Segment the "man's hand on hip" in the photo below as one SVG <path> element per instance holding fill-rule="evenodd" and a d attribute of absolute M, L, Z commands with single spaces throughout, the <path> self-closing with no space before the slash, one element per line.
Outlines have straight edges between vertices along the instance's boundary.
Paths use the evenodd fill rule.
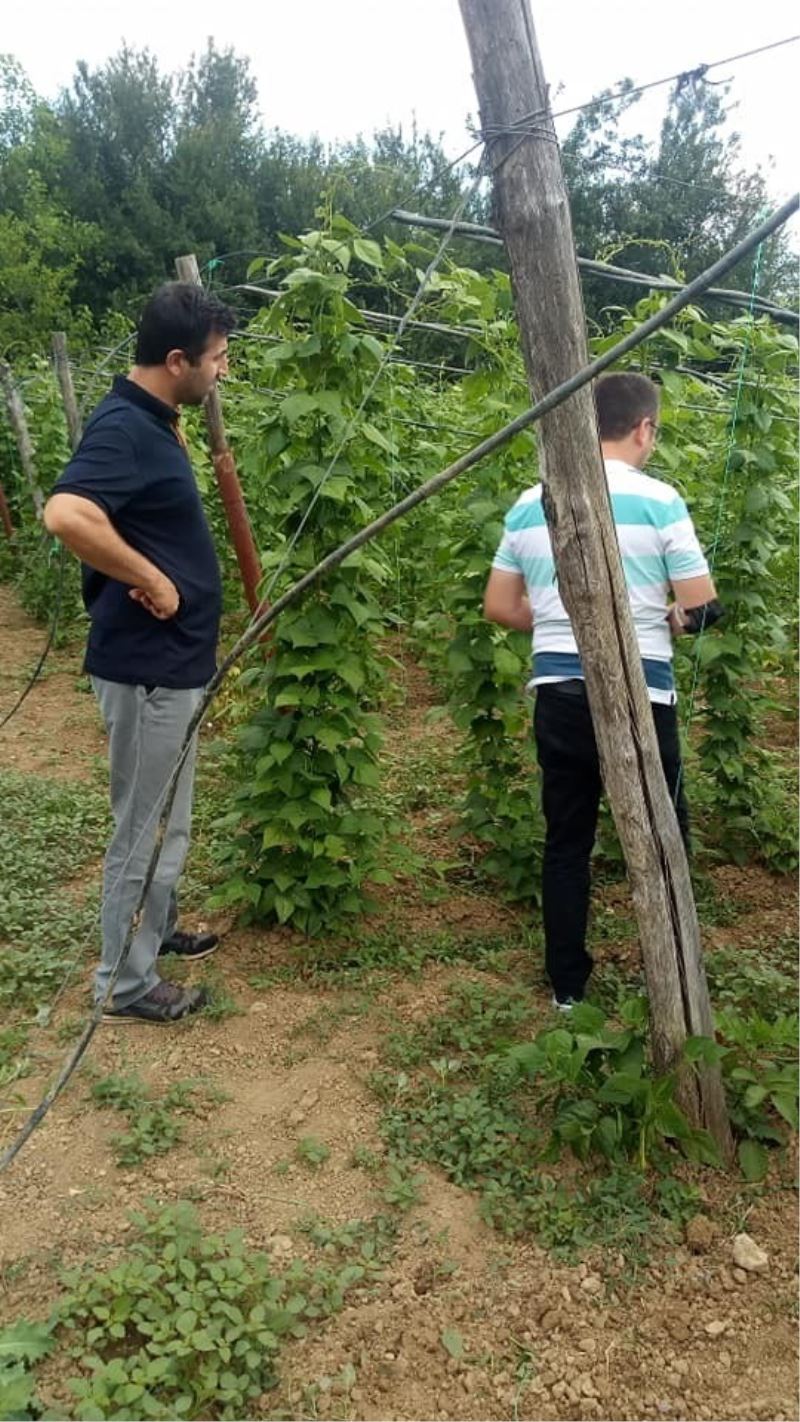
<path fill-rule="evenodd" d="M 176 587 L 166 575 L 159 574 L 148 588 L 130 588 L 128 596 L 137 602 L 148 612 L 159 620 L 168 620 L 177 614 L 180 602 L 180 595 Z"/>

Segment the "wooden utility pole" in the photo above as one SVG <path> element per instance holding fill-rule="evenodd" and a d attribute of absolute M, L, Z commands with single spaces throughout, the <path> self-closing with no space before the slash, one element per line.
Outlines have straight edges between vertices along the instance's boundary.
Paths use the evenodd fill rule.
<path fill-rule="evenodd" d="M 562 597 L 573 625 L 587 685 L 603 777 L 627 863 L 649 994 L 654 1061 L 659 1071 L 676 1068 L 687 1033 L 713 1036 L 713 1021 L 701 953 L 699 929 L 686 856 L 663 772 L 621 563 L 599 443 L 591 388 L 587 386 L 544 417 L 539 427 L 544 502 Z M 459 0 L 472 58 L 487 155 L 493 176 L 497 223 L 509 254 L 523 352 L 534 401 L 588 363 L 586 332 L 567 192 L 528 0 Z M 733 1149 L 719 1069 L 705 1067 L 696 1074 L 680 1069 L 678 1096 L 692 1122 L 709 1128 L 726 1158 Z"/>
<path fill-rule="evenodd" d="M 24 475 L 29 486 L 37 519 L 42 520 L 44 503 L 36 472 L 34 454 L 23 403 L 10 368 L 6 362 L 0 361 L 0 384 L 4 393 L 9 420 L 14 434 Z"/>
<path fill-rule="evenodd" d="M 71 449 L 75 452 L 82 437 L 82 426 L 72 378 L 72 373 L 68 355 L 67 338 L 65 332 L 54 332 L 52 338 L 54 366 L 62 397 Z"/>
<path fill-rule="evenodd" d="M 214 469 L 238 563 L 247 601 L 252 613 L 259 608 L 258 586 L 262 575 L 260 561 L 233 456 L 227 441 L 219 393 L 215 387 L 206 398 L 205 409 Z M 175 258 L 176 275 L 180 281 L 203 285 L 194 253 Z"/>

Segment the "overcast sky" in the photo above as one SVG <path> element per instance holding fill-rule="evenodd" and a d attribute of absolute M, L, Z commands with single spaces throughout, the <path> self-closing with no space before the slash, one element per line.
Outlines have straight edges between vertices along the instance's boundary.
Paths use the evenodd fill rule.
<path fill-rule="evenodd" d="M 20 61 L 40 94 L 52 98 L 70 79 L 79 58 L 98 66 L 123 43 L 154 50 L 164 70 L 179 68 L 212 36 L 218 47 L 231 46 L 250 59 L 258 85 L 265 123 L 305 136 L 315 133 L 327 141 L 369 134 L 386 122 L 409 124 L 415 115 L 419 127 L 441 134 L 448 153 L 456 154 L 467 146 L 466 115 L 476 110 L 468 53 L 457 0 L 273 0 L 195 0 L 187 7 L 155 0 L 5 0 L 0 46 Z M 629 0 L 531 0 L 545 69 L 558 108 L 587 100 L 600 88 L 630 76 L 639 84 L 790 36 L 799 28 L 794 0 L 769 0 L 759 5 L 723 0 L 675 0 L 660 8 Z M 747 166 L 775 166 L 769 185 L 776 197 L 787 196 L 797 183 L 796 101 L 800 61 L 800 43 L 715 70 L 710 78 L 733 77 L 734 125 L 742 132 Z M 655 138 L 668 89 L 646 96 L 635 109 L 632 124 Z"/>

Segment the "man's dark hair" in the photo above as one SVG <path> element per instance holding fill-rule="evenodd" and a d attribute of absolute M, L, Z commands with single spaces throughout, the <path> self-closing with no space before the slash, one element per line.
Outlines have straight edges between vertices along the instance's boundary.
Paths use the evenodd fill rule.
<path fill-rule="evenodd" d="M 227 335 L 235 328 L 236 320 L 233 311 L 220 300 L 193 283 L 169 282 L 161 286 L 148 301 L 141 315 L 137 336 L 135 359 L 137 365 L 154 366 L 163 364 L 170 350 L 183 350 L 193 365 L 198 362 L 212 333 Z"/>
<path fill-rule="evenodd" d="M 657 419 L 659 408 L 659 392 L 657 386 L 648 378 L 638 373 L 619 373 L 601 377 L 596 383 L 594 392 L 599 430 L 601 440 L 617 440 L 625 438 L 644 419 Z"/>

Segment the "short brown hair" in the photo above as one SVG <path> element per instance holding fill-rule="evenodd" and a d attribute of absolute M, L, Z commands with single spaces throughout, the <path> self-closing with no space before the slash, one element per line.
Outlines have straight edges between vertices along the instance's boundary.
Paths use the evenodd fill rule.
<path fill-rule="evenodd" d="M 236 326 L 235 312 L 215 296 L 196 284 L 175 281 L 162 284 L 145 305 L 138 327 L 135 361 L 137 365 L 154 366 L 163 364 L 170 350 L 176 349 L 184 351 L 191 365 L 196 365 L 203 353 L 211 335 L 227 336 Z"/>
<path fill-rule="evenodd" d="M 616 440 L 625 438 L 644 419 L 656 419 L 659 411 L 659 390 L 647 376 L 635 373 L 618 373 L 600 378 L 596 383 L 594 392 L 599 431 L 601 440 Z"/>

